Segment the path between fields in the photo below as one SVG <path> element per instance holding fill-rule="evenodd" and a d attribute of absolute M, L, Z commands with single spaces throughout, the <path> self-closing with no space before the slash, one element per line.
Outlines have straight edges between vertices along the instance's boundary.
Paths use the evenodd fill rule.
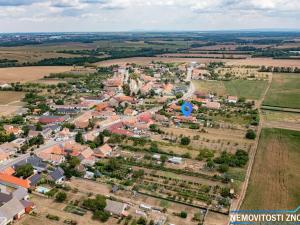
<path fill-rule="evenodd" d="M 256 153 L 257 151 L 259 140 L 260 135 L 262 128 L 265 123 L 265 122 L 262 115 L 261 108 L 262 103 L 264 100 L 271 85 L 273 74 L 269 77 L 268 84 L 268 85 L 260 100 L 257 101 L 257 106 L 260 118 L 260 122 L 258 127 L 257 130 L 257 137 L 255 141 L 254 145 L 250 153 L 249 158 L 249 165 L 248 165 L 245 177 L 245 180 L 242 185 L 240 195 L 238 199 L 232 203 L 230 211 L 231 210 L 239 210 L 244 200 L 246 193 L 248 185 L 252 170 Z"/>

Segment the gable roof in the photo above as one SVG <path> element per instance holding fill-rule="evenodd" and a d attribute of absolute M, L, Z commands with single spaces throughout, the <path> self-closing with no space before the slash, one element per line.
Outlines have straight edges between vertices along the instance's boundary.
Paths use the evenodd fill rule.
<path fill-rule="evenodd" d="M 5 217 L 7 220 L 8 221 L 13 219 L 14 217 L 15 216 L 23 210 L 24 210 L 24 206 L 22 204 L 18 199 L 14 198 L 13 198 L 5 204 L 0 207 L 0 217 Z"/>
<path fill-rule="evenodd" d="M 30 185 L 33 186 L 37 185 L 40 180 L 41 180 L 42 176 L 42 175 L 38 173 L 28 178 L 29 182 L 30 180 Z"/>
<path fill-rule="evenodd" d="M 105 206 L 104 210 L 116 215 L 123 215 L 125 209 L 126 209 L 127 206 L 128 205 L 120 202 L 114 201 L 107 199 L 106 202 L 106 208 Z"/>
<path fill-rule="evenodd" d="M 17 199 L 20 200 L 25 198 L 28 194 L 28 193 L 27 189 L 23 188 L 24 187 L 21 187 L 17 188 L 13 193 L 12 191 L 12 196 Z"/>
<path fill-rule="evenodd" d="M 63 176 L 64 178 L 64 170 L 61 168 L 59 167 L 54 170 L 55 171 L 50 172 L 49 176 L 55 181 L 61 179 Z"/>
<path fill-rule="evenodd" d="M 47 165 L 46 163 L 42 162 L 42 159 L 35 155 L 34 155 L 32 156 L 31 156 L 15 164 L 14 163 L 14 168 L 17 168 L 26 164 L 30 164 L 36 169 L 46 169 Z"/>
<path fill-rule="evenodd" d="M 3 174 L 5 173 L 0 173 L 0 183 L 10 184 L 26 188 L 26 189 L 30 188 L 30 181 L 15 177 L 11 175 Z"/>

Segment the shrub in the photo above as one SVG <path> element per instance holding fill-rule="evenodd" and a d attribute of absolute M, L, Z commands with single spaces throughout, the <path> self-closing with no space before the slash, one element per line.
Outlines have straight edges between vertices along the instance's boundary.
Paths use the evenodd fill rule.
<path fill-rule="evenodd" d="M 190 141 L 190 138 L 188 137 L 182 137 L 180 141 L 181 145 L 189 145 Z"/>
<path fill-rule="evenodd" d="M 187 218 L 187 212 L 183 211 L 181 211 L 179 215 L 181 218 Z"/>
<path fill-rule="evenodd" d="M 229 166 L 226 164 L 221 164 L 218 169 L 219 172 L 224 173 L 228 171 L 229 170 Z"/>
<path fill-rule="evenodd" d="M 59 221 L 60 219 L 58 216 L 50 214 L 47 214 L 46 218 L 47 218 L 51 220 Z"/>
<path fill-rule="evenodd" d="M 64 192 L 60 192 L 56 194 L 55 199 L 57 202 L 62 202 L 66 200 L 67 196 L 68 195 Z"/>
<path fill-rule="evenodd" d="M 100 222 L 105 222 L 109 219 L 110 215 L 109 213 L 105 211 L 104 211 L 99 210 L 95 211 L 93 215 L 93 219 L 96 219 L 102 221 Z"/>
<path fill-rule="evenodd" d="M 246 134 L 245 137 L 248 139 L 255 139 L 256 137 L 256 133 L 251 129 L 249 129 Z"/>

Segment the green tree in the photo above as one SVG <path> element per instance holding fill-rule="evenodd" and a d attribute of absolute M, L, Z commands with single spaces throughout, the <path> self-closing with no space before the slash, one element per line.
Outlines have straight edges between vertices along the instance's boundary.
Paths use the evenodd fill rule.
<path fill-rule="evenodd" d="M 106 207 L 106 200 L 104 196 L 100 195 L 96 195 L 96 198 L 94 199 L 89 198 L 83 201 L 83 206 L 88 209 L 95 212 L 98 210 L 101 211 Z"/>
<path fill-rule="evenodd" d="M 75 137 L 75 141 L 78 143 L 83 143 L 84 142 L 82 132 L 80 131 L 78 131 Z"/>
<path fill-rule="evenodd" d="M 98 210 L 96 211 L 95 211 L 93 215 L 93 219 L 100 220 L 101 222 L 105 222 L 109 219 L 110 215 L 110 213 L 105 211 Z"/>
<path fill-rule="evenodd" d="M 247 132 L 245 136 L 247 139 L 255 139 L 256 138 L 256 134 L 252 129 L 248 129 L 250 130 L 247 130 Z"/>
<path fill-rule="evenodd" d="M 34 169 L 32 165 L 30 164 L 26 164 L 24 165 L 23 165 L 17 168 L 16 171 L 15 175 L 18 177 L 23 177 L 24 179 L 30 176 L 34 173 Z"/>
<path fill-rule="evenodd" d="M 66 193 L 61 191 L 62 192 L 57 193 L 55 197 L 55 200 L 58 202 L 64 202 L 66 200 L 67 196 L 67 194 Z"/>
<path fill-rule="evenodd" d="M 140 225 L 146 225 L 147 224 L 147 220 L 143 217 L 141 217 L 137 220 L 137 224 Z"/>
<path fill-rule="evenodd" d="M 42 131 L 43 129 L 41 123 L 37 123 L 35 129 L 36 127 L 36 131 Z"/>
<path fill-rule="evenodd" d="M 228 165 L 224 163 L 225 164 L 221 164 L 218 169 L 219 172 L 224 173 L 228 171 L 229 170 L 229 166 Z"/>
<path fill-rule="evenodd" d="M 182 137 L 180 141 L 181 145 L 189 145 L 190 143 L 190 138 L 188 137 Z"/>
<path fill-rule="evenodd" d="M 188 216 L 187 212 L 183 211 L 181 211 L 179 215 L 181 218 L 187 218 L 187 214 Z"/>

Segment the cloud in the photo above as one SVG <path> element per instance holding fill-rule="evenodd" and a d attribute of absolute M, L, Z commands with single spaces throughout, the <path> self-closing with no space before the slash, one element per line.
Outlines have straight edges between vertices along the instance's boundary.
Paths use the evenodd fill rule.
<path fill-rule="evenodd" d="M 0 0 L 0 24 L 1 30 L 19 29 L 23 29 L 37 31 L 42 28 L 52 30 L 58 29 L 62 30 L 67 28 L 74 30 L 96 30 L 100 31 L 107 30 L 134 30 L 138 29 L 149 30 L 198 30 L 209 29 L 270 27 L 274 28 L 279 27 L 299 27 L 300 16 L 299 12 L 300 8 L 300 0 Z M 76 23 L 69 22 L 76 19 Z"/>
<path fill-rule="evenodd" d="M 0 7 L 3 6 L 17 6 L 30 5 L 34 3 L 38 2 L 38 0 L 0 0 Z"/>

